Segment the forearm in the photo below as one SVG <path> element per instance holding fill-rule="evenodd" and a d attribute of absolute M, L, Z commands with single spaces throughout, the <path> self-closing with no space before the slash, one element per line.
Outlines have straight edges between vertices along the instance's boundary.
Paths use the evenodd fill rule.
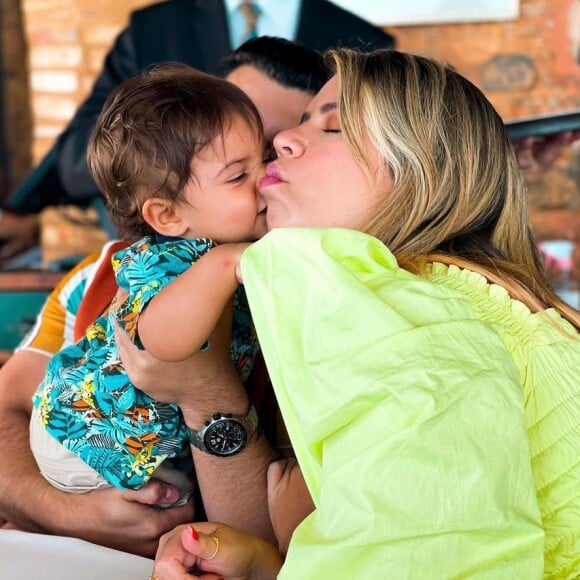
<path fill-rule="evenodd" d="M 267 505 L 267 470 L 269 465 L 275 458 L 275 453 L 269 443 L 263 435 L 256 435 L 239 454 L 228 457 L 215 457 L 192 447 L 197 477 L 208 520 L 226 523 L 246 532 L 254 534 L 270 542 L 275 542 Z M 224 372 L 212 379 L 212 392 L 217 395 L 209 402 L 201 400 L 193 406 L 182 409 L 185 421 L 189 427 L 196 430 L 201 428 L 206 420 L 216 412 L 225 412 L 242 415 L 248 411 L 250 402 L 237 375 L 232 367 L 231 373 Z M 228 393 L 228 397 L 220 397 L 220 392 Z"/>
<path fill-rule="evenodd" d="M 16 353 L 0 371 L 0 439 L 10 444 L 4 445 L 0 457 L 0 516 L 25 531 L 40 532 L 63 533 L 70 524 L 65 523 L 67 512 L 71 509 L 76 498 L 59 491 L 51 486 L 40 473 L 31 451 L 29 439 L 29 422 L 32 409 L 31 397 L 44 376 L 49 357 L 39 353 L 25 350 Z M 83 523 L 78 521 L 79 529 Z"/>
<path fill-rule="evenodd" d="M 28 351 L 22 351 L 14 355 L 1 370 L 0 377 L 0 437 L 7 443 L 0 454 L 0 515 L 20 528 L 31 531 L 46 531 L 47 527 L 46 513 L 52 503 L 49 498 L 52 488 L 41 475 L 30 450 L 29 437 L 29 421 L 31 406 L 30 399 L 37 385 L 42 380 L 48 359 L 45 355 Z M 42 509 L 37 508 L 42 503 Z"/>
<path fill-rule="evenodd" d="M 51 486 L 40 473 L 30 450 L 29 437 L 29 420 L 31 409 L 31 397 L 44 375 L 49 358 L 33 351 L 20 351 L 13 356 L 0 371 L 0 437 L 6 442 L 0 454 L 0 516 L 23 530 L 77 537 L 128 552 L 150 556 L 155 553 L 158 538 L 176 525 L 190 520 L 195 515 L 191 504 L 167 510 L 153 509 L 149 506 L 163 502 L 168 489 L 159 482 L 154 482 L 138 491 L 124 492 L 113 488 L 82 494 L 66 493 Z"/>
<path fill-rule="evenodd" d="M 194 460 L 199 485 L 208 519 L 225 523 L 276 544 L 275 537 L 270 520 L 268 509 L 266 487 L 266 474 L 268 466 L 275 458 L 275 454 L 263 436 L 251 443 L 240 454 L 227 458 L 213 457 L 194 449 Z"/>

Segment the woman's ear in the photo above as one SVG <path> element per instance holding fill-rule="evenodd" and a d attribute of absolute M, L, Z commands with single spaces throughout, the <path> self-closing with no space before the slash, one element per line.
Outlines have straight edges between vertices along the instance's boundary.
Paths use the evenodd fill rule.
<path fill-rule="evenodd" d="M 144 220 L 159 234 L 171 237 L 182 237 L 187 230 L 187 226 L 175 210 L 175 203 L 167 199 L 155 197 L 146 200 L 142 209 L 142 215 Z"/>

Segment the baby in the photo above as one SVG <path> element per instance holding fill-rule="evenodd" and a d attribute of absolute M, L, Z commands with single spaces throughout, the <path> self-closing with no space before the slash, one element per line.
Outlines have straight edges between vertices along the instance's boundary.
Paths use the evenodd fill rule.
<path fill-rule="evenodd" d="M 89 167 L 124 238 L 135 243 L 114 256 L 113 263 L 119 291 L 109 313 L 96 320 L 82 340 L 60 352 L 51 360 L 45 378 L 33 398 L 34 408 L 31 420 L 31 446 L 42 475 L 59 489 L 79 493 L 110 485 L 123 489 L 138 489 L 154 476 L 179 488 L 181 503 L 187 501 L 193 490 L 193 473 L 187 429 L 177 406 L 154 400 L 131 384 L 118 354 L 114 333 L 116 326 L 126 332 L 136 345 L 163 361 L 181 361 L 208 347 L 211 334 L 233 297 L 232 359 L 243 380 L 249 376 L 257 346 L 243 289 L 238 285 L 237 264 L 246 245 L 266 233 L 265 212 L 256 195 L 256 182 L 262 173 L 265 146 L 260 115 L 246 95 L 229 83 L 181 65 L 161 67 L 122 83 L 110 96 L 100 116 L 88 152 Z"/>

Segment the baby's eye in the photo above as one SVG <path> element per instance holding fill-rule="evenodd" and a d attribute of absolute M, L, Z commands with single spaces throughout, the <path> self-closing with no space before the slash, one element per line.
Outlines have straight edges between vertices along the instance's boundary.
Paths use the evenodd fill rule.
<path fill-rule="evenodd" d="M 243 181 L 247 176 L 247 172 L 243 172 L 236 174 L 227 180 L 228 183 L 235 183 Z"/>
<path fill-rule="evenodd" d="M 341 133 L 341 129 L 339 128 L 326 128 L 322 130 L 325 133 Z"/>

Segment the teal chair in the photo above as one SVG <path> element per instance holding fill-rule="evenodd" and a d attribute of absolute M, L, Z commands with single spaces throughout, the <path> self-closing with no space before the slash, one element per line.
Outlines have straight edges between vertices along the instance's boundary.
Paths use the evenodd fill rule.
<path fill-rule="evenodd" d="M 64 274 L 63 272 L 49 272 L 22 271 L 18 272 L 0 272 L 0 360 L 14 349 L 32 327 L 38 314 L 48 295 Z"/>

